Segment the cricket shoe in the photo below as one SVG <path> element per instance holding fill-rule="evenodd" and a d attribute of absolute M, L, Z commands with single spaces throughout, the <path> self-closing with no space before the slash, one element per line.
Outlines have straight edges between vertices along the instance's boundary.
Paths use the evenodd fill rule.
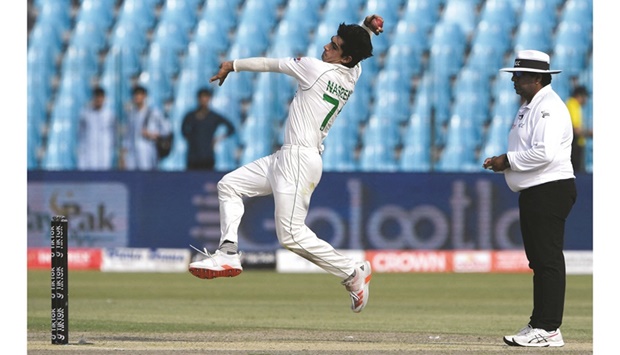
<path fill-rule="evenodd" d="M 189 264 L 189 272 L 196 277 L 203 279 L 211 279 L 219 277 L 232 277 L 237 276 L 243 271 L 240 260 L 240 254 L 237 253 L 233 254 L 227 254 L 217 250 L 214 254 L 210 254 L 205 247 L 204 252 L 199 250 L 192 246 L 196 250 L 207 257 L 202 260 L 193 262 Z"/>
<path fill-rule="evenodd" d="M 342 282 L 342 283 L 350 294 L 351 302 L 351 308 L 353 312 L 357 313 L 361 312 L 368 302 L 369 296 L 369 283 L 371 279 L 371 269 L 370 262 L 366 261 L 357 265 L 355 275 L 356 276 L 350 277 Z"/>
<path fill-rule="evenodd" d="M 519 346 L 518 344 L 513 341 L 513 337 L 520 336 L 524 335 L 529 332 L 532 328 L 530 324 L 527 324 L 525 327 L 520 330 L 517 334 L 504 336 L 503 339 L 506 344 L 510 346 Z"/>
<path fill-rule="evenodd" d="M 528 347 L 559 347 L 564 346 L 564 342 L 561 333 L 559 329 L 552 331 L 547 331 L 543 329 L 533 328 L 524 334 L 520 335 L 513 336 L 513 342 L 519 346 Z"/>

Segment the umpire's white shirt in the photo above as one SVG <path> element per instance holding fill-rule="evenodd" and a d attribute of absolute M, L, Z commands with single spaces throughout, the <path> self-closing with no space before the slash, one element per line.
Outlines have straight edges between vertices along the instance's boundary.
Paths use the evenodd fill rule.
<path fill-rule="evenodd" d="M 521 106 L 510 130 L 508 138 L 508 150 L 507 154 L 510 164 L 510 168 L 504 171 L 507 184 L 511 190 L 516 192 L 551 181 L 575 178 L 571 160 L 571 146 L 573 137 L 572 124 L 568 110 L 562 99 L 553 91 L 551 85 L 546 85 L 534 96 L 529 104 L 525 103 Z"/>

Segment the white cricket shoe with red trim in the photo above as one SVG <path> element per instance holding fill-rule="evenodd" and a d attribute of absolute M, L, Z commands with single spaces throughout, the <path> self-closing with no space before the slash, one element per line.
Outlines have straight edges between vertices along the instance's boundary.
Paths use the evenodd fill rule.
<path fill-rule="evenodd" d="M 369 296 L 369 284 L 372 274 L 370 262 L 366 261 L 357 265 L 355 276 L 343 281 L 342 283 L 350 294 L 351 302 L 351 308 L 353 312 L 358 313 L 362 311 L 368 302 Z"/>
<path fill-rule="evenodd" d="M 240 260 L 240 256 L 238 253 L 234 254 L 226 254 L 218 250 L 213 254 L 211 254 L 205 249 L 204 254 L 201 250 L 200 252 L 207 257 L 202 260 L 190 263 L 189 266 L 189 272 L 196 277 L 203 279 L 211 279 L 219 277 L 232 277 L 237 276 L 243 271 Z"/>

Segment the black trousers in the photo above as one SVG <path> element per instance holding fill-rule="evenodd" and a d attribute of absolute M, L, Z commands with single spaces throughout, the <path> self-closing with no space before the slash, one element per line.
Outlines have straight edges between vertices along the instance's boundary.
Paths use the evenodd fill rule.
<path fill-rule="evenodd" d="M 565 225 L 566 220 L 576 200 L 577 194 L 574 179 L 566 179 L 547 183 L 532 187 L 520 192 L 519 203 L 520 224 L 524 247 L 529 262 L 529 266 L 533 271 L 533 308 L 529 324 L 534 328 L 539 328 L 551 331 L 559 328 L 562 323 L 566 288 L 566 270 L 563 252 Z"/>

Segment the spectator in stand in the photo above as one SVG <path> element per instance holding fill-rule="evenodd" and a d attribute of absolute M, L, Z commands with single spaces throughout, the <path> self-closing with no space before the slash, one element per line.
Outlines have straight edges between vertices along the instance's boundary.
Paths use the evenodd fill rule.
<path fill-rule="evenodd" d="M 215 163 L 214 147 L 217 142 L 215 135 L 217 128 L 221 125 L 225 125 L 227 132 L 223 139 L 235 133 L 235 127 L 231 122 L 218 113 L 211 110 L 209 106 L 212 96 L 212 91 L 207 88 L 200 88 L 197 93 L 197 108 L 187 113 L 184 118 L 182 124 L 182 133 L 187 142 L 187 170 L 213 170 Z"/>
<path fill-rule="evenodd" d="M 121 167 L 127 170 L 156 170 L 159 162 L 156 145 L 157 138 L 170 133 L 171 129 L 170 124 L 161 111 L 157 108 L 148 104 L 148 94 L 146 88 L 137 85 L 132 91 L 132 104 L 127 112 L 126 131 L 124 135 L 122 158 Z"/>
<path fill-rule="evenodd" d="M 588 129 L 585 124 L 583 118 L 583 108 L 589 98 L 589 94 L 585 86 L 578 86 L 573 89 L 566 103 L 570 114 L 573 127 L 573 138 L 571 159 L 575 172 L 585 172 L 585 151 L 586 139 L 592 137 L 592 130 Z"/>
<path fill-rule="evenodd" d="M 113 168 L 115 163 L 114 158 L 114 154 L 116 150 L 117 134 L 117 120 L 112 110 L 104 106 L 105 100 L 105 91 L 100 87 L 94 87 L 91 102 L 81 110 L 79 117 L 77 164 L 78 170 L 108 170 Z"/>

